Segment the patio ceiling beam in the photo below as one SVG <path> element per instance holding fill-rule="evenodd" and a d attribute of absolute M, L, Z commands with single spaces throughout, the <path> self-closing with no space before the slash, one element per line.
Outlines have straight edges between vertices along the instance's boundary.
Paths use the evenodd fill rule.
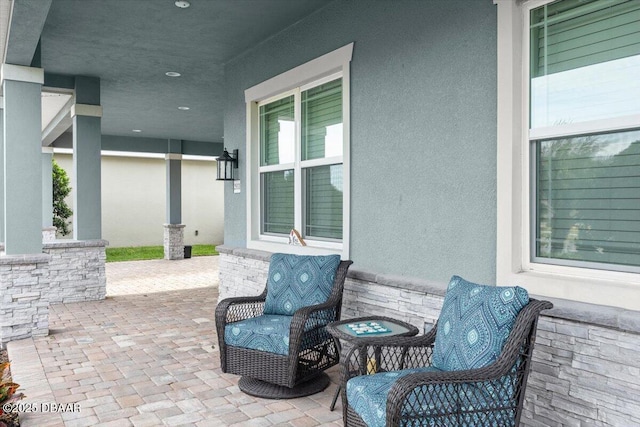
<path fill-rule="evenodd" d="M 49 10 L 53 0 L 20 0 L 12 2 L 11 20 L 7 36 L 5 62 L 17 65 L 30 66 L 34 57 Z"/>
<path fill-rule="evenodd" d="M 167 154 L 167 140 L 162 138 L 139 137 L 112 135 L 102 135 L 102 151 L 109 151 L 149 153 Z M 205 156 L 216 157 L 222 154 L 223 148 L 223 143 L 219 142 L 213 142 L 182 140 L 182 154 L 196 156 Z M 72 148 L 72 137 L 71 133 L 65 132 L 56 139 L 52 145 L 56 148 Z"/>
<path fill-rule="evenodd" d="M 44 89 L 48 88 L 56 90 L 62 89 L 65 90 L 75 90 L 75 77 L 73 76 L 66 75 L 47 72 L 45 70 L 44 79 Z"/>
<path fill-rule="evenodd" d="M 170 152 L 167 148 L 167 140 L 160 138 L 133 137 L 110 135 L 102 135 L 102 151 L 109 151 L 135 152 L 148 153 L 159 153 L 166 154 Z M 199 141 L 181 140 L 182 146 L 182 150 L 181 154 L 185 155 L 202 156 L 211 156 L 216 157 L 222 154 L 223 148 L 223 143 Z M 56 143 L 56 146 L 63 146 Z"/>

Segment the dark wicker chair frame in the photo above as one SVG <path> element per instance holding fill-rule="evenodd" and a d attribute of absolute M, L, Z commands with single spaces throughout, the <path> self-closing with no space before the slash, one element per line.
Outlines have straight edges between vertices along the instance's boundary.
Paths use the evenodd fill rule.
<path fill-rule="evenodd" d="M 341 261 L 338 267 L 331 293 L 326 303 L 301 308 L 294 313 L 290 328 L 289 345 L 289 355 L 283 355 L 226 345 L 224 341 L 225 326 L 230 323 L 262 315 L 267 292 L 267 287 L 258 297 L 238 297 L 225 299 L 219 303 L 216 309 L 216 324 L 220 353 L 222 371 L 251 378 L 285 387 L 292 388 L 308 381 L 339 362 L 339 354 L 334 340 L 324 327 L 329 323 L 340 318 L 342 303 L 343 289 L 348 269 L 353 261 Z"/>
<path fill-rule="evenodd" d="M 417 373 L 402 377 L 393 384 L 388 395 L 386 410 L 386 426 L 517 426 L 521 416 L 535 338 L 540 311 L 554 307 L 550 302 L 532 299 L 520 312 L 501 354 L 495 362 L 484 368 L 460 371 Z M 366 426 L 362 419 L 348 404 L 346 394 L 346 382 L 354 376 L 371 374 L 371 358 L 375 357 L 376 372 L 431 366 L 433 346 L 437 332 L 436 327 L 423 336 L 361 339 L 355 347 L 351 349 L 342 362 L 343 414 L 345 426 Z M 500 395 L 500 390 L 511 396 L 507 401 L 491 401 L 490 396 Z M 422 408 L 430 408 L 427 418 Z"/>

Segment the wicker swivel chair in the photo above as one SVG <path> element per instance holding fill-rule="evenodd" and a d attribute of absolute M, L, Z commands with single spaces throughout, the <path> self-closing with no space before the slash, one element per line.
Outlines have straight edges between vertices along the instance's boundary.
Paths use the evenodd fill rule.
<path fill-rule="evenodd" d="M 343 410 L 345 426 L 427 426 L 488 427 L 501 426 L 516 427 L 520 420 L 537 326 L 537 320 L 541 310 L 552 308 L 551 302 L 529 299 L 526 290 L 516 287 L 499 287 L 476 285 L 454 276 L 450 283 L 439 320 L 430 332 L 422 336 L 361 339 L 342 362 Z"/>
<path fill-rule="evenodd" d="M 303 256 L 283 254 L 273 254 L 270 262 L 269 273 L 265 289 L 260 296 L 229 298 L 221 301 L 216 308 L 216 325 L 219 343 L 222 372 L 240 375 L 239 387 L 245 393 L 260 397 L 277 399 L 299 397 L 320 392 L 329 385 L 329 378 L 323 371 L 339 362 L 339 354 L 334 341 L 325 328 L 327 324 L 340 318 L 344 282 L 351 261 L 340 261 L 339 255 L 323 256 Z"/>

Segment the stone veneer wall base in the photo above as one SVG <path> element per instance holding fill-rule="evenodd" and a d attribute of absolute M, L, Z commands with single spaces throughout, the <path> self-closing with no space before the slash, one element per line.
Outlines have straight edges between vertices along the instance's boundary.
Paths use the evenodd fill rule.
<path fill-rule="evenodd" d="M 554 309 L 546 311 L 540 320 L 533 358 L 532 369 L 527 388 L 521 425 L 530 427 L 591 426 L 621 426 L 640 425 L 640 367 L 637 362 L 640 351 L 640 312 L 554 299 Z M 378 274 L 360 270 L 353 264 L 345 284 L 342 318 L 372 315 L 382 315 L 398 318 L 428 330 L 435 322 L 441 310 L 446 284 Z M 264 289 L 271 254 L 263 251 L 218 246 L 220 275 L 219 299 L 233 296 L 258 295 Z"/>
<path fill-rule="evenodd" d="M 84 241 L 66 240 L 59 240 L 51 242 L 44 242 L 43 251 L 51 256 L 49 267 L 51 290 L 49 301 L 51 304 L 103 300 L 106 295 L 106 274 L 105 270 L 106 254 L 105 249 L 108 244 L 107 240 L 88 240 Z"/>
<path fill-rule="evenodd" d="M 46 254 L 37 254 L 33 255 L 18 255 L 0 256 L 0 348 L 4 349 L 9 341 L 17 340 L 37 336 L 47 336 L 49 328 L 48 319 L 49 307 L 50 283 L 49 266 L 50 256 Z"/>

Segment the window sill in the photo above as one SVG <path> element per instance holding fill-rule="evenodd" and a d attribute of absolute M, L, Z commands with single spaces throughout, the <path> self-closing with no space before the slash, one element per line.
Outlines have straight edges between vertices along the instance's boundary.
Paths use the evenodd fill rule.
<path fill-rule="evenodd" d="M 498 271 L 498 285 L 518 285 L 527 289 L 529 293 L 547 297 L 569 300 L 585 303 L 617 307 L 632 310 L 640 310 L 640 275 L 632 273 L 627 273 L 537 264 L 531 264 L 526 270 L 503 272 Z"/>
<path fill-rule="evenodd" d="M 323 246 L 314 246 L 314 242 L 307 242 L 307 246 L 300 246 L 290 245 L 285 242 L 262 240 L 252 240 L 247 242 L 247 248 L 275 253 L 286 253 L 302 255 L 326 255 L 339 254 L 344 259 L 346 259 L 343 249 L 343 245 L 334 243 L 322 242 Z"/>

